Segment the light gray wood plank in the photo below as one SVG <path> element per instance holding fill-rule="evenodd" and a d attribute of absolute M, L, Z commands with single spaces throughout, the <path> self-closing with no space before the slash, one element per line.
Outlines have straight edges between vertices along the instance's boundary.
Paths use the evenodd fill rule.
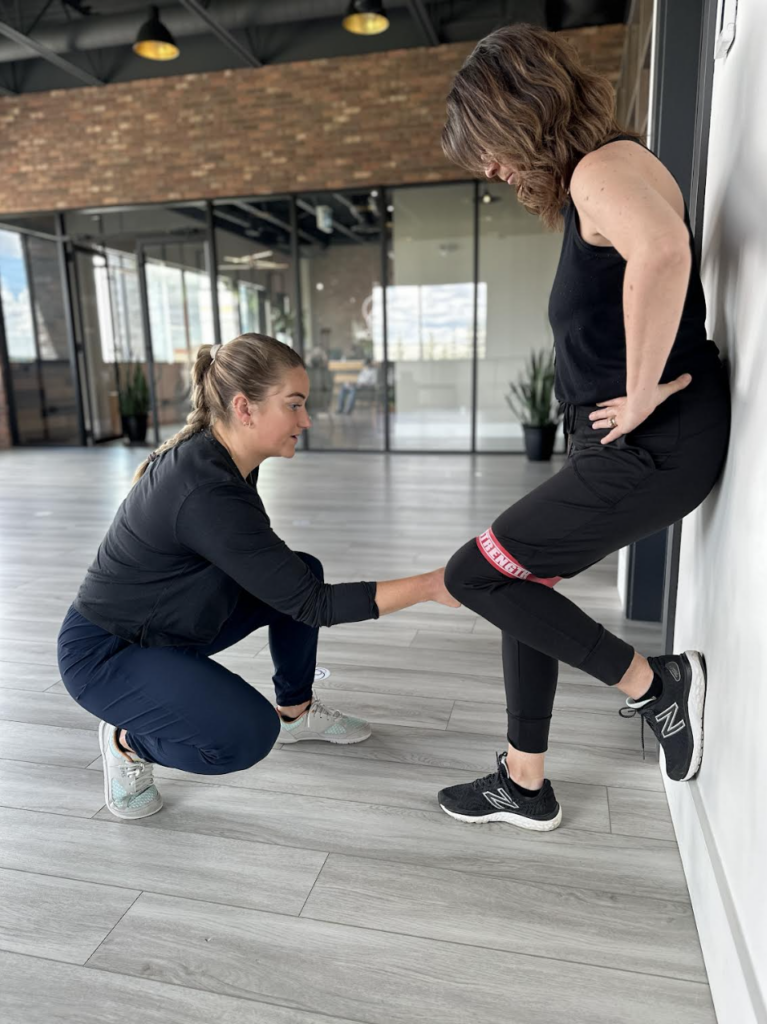
<path fill-rule="evenodd" d="M 28 761 L 33 763 L 74 767 L 87 767 L 99 753 L 97 734 L 91 730 L 66 728 L 24 723 L 0 721 L 0 751 L 3 757 L 11 760 Z"/>
<path fill-rule="evenodd" d="M 466 870 L 488 875 L 686 901 L 688 897 L 678 853 L 674 843 L 565 828 L 541 836 L 504 824 L 477 826 L 458 823 L 439 809 L 429 812 L 371 804 L 250 790 L 246 799 L 240 789 L 163 780 L 162 791 L 167 804 L 160 813 L 125 826 L 133 829 L 204 834 L 297 847 Z M 104 808 L 95 820 L 113 817 Z"/>
<path fill-rule="evenodd" d="M 121 1024 L 133 1020 L 146 1024 L 356 1024 L 342 1019 L 232 996 L 127 976 L 118 973 L 54 962 L 0 951 L 0 983 L 4 1024 Z"/>
<path fill-rule="evenodd" d="M 12 664 L 35 665 L 57 669 L 58 662 L 55 641 L 41 642 L 25 639 L 0 639 L 0 662 L 7 662 Z"/>
<path fill-rule="evenodd" d="M 360 623 L 343 624 L 320 630 L 319 655 L 321 661 L 326 642 L 350 641 L 357 644 L 385 644 L 389 646 L 406 648 L 410 646 L 418 632 L 397 622 L 397 615 L 394 614 L 375 621 L 367 621 Z"/>
<path fill-rule="evenodd" d="M 450 630 L 446 623 L 443 632 L 429 629 L 419 629 L 411 645 L 415 649 L 433 650 L 439 652 L 451 652 L 468 653 L 486 656 L 490 655 L 497 659 L 496 665 L 500 664 L 502 640 L 500 631 L 489 635 L 478 635 L 474 633 L 467 636 Z"/>
<path fill-rule="evenodd" d="M 608 794 L 610 818 L 612 831 L 617 834 L 632 835 L 675 841 L 675 834 L 666 798 L 665 792 L 657 793 L 628 789 L 609 789 Z"/>
<path fill-rule="evenodd" d="M 595 714 L 578 710 L 564 710 L 553 715 L 550 733 L 550 746 L 561 743 L 574 744 L 587 747 L 600 746 L 635 752 L 641 756 L 640 731 L 639 721 L 622 719 L 617 713 L 611 715 Z M 480 733 L 492 737 L 506 733 L 507 723 L 505 707 L 495 704 L 478 704 L 474 702 L 456 702 L 447 728 L 451 731 Z"/>
<path fill-rule="evenodd" d="M 0 688 L 7 688 L 34 691 L 45 691 L 59 679 L 58 667 L 9 662 L 0 660 Z"/>
<path fill-rule="evenodd" d="M 556 692 L 554 710 L 555 715 L 562 711 L 572 710 L 612 716 L 617 716 L 619 708 L 625 705 L 625 695 L 614 687 L 600 686 L 560 680 Z"/>
<path fill-rule="evenodd" d="M 83 768 L 56 767 L 53 771 L 50 766 L 4 759 L 0 759 L 0 805 L 9 807 L 82 817 L 91 817 L 104 805 L 104 791 L 100 757 L 97 771 L 89 771 Z"/>
<path fill-rule="evenodd" d="M 317 694 L 331 706 L 338 707 L 346 713 L 361 717 L 373 723 L 432 729 L 440 731 L 445 730 L 453 708 L 453 701 L 433 698 L 337 689 L 325 691 L 325 682 L 316 687 Z"/>
<path fill-rule="evenodd" d="M 621 894 L 485 878 L 475 874 L 330 854 L 300 916 L 310 918 L 545 957 L 605 967 L 628 965 L 639 973 L 703 982 L 707 981 L 691 908 L 682 902 L 646 900 Z"/>
<path fill-rule="evenodd" d="M 74 963 L 83 964 L 124 914 L 139 895 L 138 891 L 105 885 L 98 885 L 0 868 L 0 949 Z"/>
<path fill-rule="evenodd" d="M 0 690 L 0 720 L 94 731 L 98 730 L 99 720 L 78 705 L 62 685 L 63 694 L 48 692 L 43 693 L 9 689 Z"/>
<path fill-rule="evenodd" d="M 427 765 L 485 774 L 494 767 L 494 752 L 506 749 L 505 727 L 499 726 L 494 736 L 454 731 L 439 732 L 379 724 L 375 726 L 371 738 L 359 744 L 333 747 L 333 756 L 348 759 L 370 759 L 376 761 L 400 761 L 414 766 Z M 648 752 L 648 759 L 643 762 L 638 752 L 611 747 L 588 746 L 560 743 L 551 746 L 546 756 L 546 775 L 555 782 L 577 782 L 600 786 L 604 785 L 661 791 L 663 787 L 657 763 Z M 295 757 L 302 757 L 307 744 L 296 744 L 289 749 Z"/>
<path fill-rule="evenodd" d="M 406 657 L 399 648 L 380 643 L 354 643 L 350 638 L 343 641 L 334 641 L 330 632 L 330 639 L 322 640 L 321 655 L 326 664 L 354 664 L 386 668 L 407 667 L 411 670 L 433 672 L 456 676 L 480 676 L 499 673 L 499 658 L 494 654 L 479 654 L 455 651 L 445 652 L 408 647 Z"/>
<path fill-rule="evenodd" d="M 92 820 L 4 808 L 0 808 L 0 822 L 3 838 L 0 848 L 0 866 L 103 884 L 118 882 L 121 886 L 227 904 L 271 910 L 286 914 L 298 914 L 324 861 L 326 854 L 317 850 L 286 848 L 261 842 L 255 822 L 246 843 L 235 838 L 217 838 L 209 835 L 136 828 L 126 831 L 124 822 L 107 813 L 104 820 Z"/>
<path fill-rule="evenodd" d="M 550 1024 L 553 1019 L 603 1024 L 615 1024 L 616 1006 L 620 1006 L 621 1024 L 646 1024 L 647 1020 L 680 1024 L 711 1024 L 714 1020 L 706 985 L 655 977 L 652 984 L 640 983 L 638 974 L 563 963 L 501 950 L 490 950 L 303 919 L 298 919 L 144 894 L 140 898 L 88 962 L 94 966 L 173 983 L 192 984 L 204 990 L 228 991 L 374 1024 L 466 1024 L 495 1024 L 508 1018 L 511 998 L 508 984 L 487 979 L 513 979 L 513 1014 L 526 1024 Z"/>
<path fill-rule="evenodd" d="M 323 690 L 345 689 L 379 693 L 400 694 L 451 700 L 485 700 L 497 703 L 502 699 L 503 685 L 499 659 L 496 673 L 489 677 L 452 675 L 436 671 L 419 670 L 408 667 L 408 648 L 400 649 L 403 666 L 380 667 L 366 664 L 364 657 L 364 645 L 353 645 L 356 662 L 338 662 L 331 653 L 327 658 L 324 652 L 320 652 L 319 663 L 331 669 L 331 678 L 322 682 Z M 271 682 L 273 667 L 271 661 L 262 654 L 255 659 L 255 666 L 249 681 L 264 693 Z"/>
<path fill-rule="evenodd" d="M 25 641 L 40 642 L 48 644 L 56 644 L 58 633 L 66 611 L 65 609 L 61 616 L 53 619 L 44 615 L 39 617 L 34 611 L 29 611 L 24 618 L 13 618 L 0 615 L 0 653 L 7 641 Z"/>
<path fill-rule="evenodd" d="M 177 781 L 313 796 L 336 800 L 369 801 L 381 806 L 400 807 L 431 811 L 435 810 L 437 793 L 445 784 L 445 769 L 420 766 L 416 772 L 410 765 L 394 762 L 360 760 L 352 762 L 332 756 L 326 749 L 319 749 L 303 751 L 299 759 L 292 756 L 293 748 L 287 746 L 275 751 L 253 768 L 221 777 L 191 774 L 158 766 L 155 770 L 157 779 L 167 778 Z M 591 831 L 610 832 L 606 788 L 572 783 L 557 783 L 558 798 L 566 808 L 570 827 Z M 451 783 L 469 782 L 476 778 L 476 773 L 450 771 Z M 101 770 L 100 759 L 91 768 Z"/>

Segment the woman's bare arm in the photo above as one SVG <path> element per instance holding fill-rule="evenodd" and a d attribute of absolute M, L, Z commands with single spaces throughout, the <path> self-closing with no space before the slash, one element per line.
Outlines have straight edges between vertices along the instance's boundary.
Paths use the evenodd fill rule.
<path fill-rule="evenodd" d="M 460 607 L 459 603 L 449 594 L 444 584 L 444 569 L 441 568 L 428 573 L 408 578 L 378 582 L 375 601 L 381 616 L 394 612 L 425 601 L 434 601 L 452 607 Z"/>

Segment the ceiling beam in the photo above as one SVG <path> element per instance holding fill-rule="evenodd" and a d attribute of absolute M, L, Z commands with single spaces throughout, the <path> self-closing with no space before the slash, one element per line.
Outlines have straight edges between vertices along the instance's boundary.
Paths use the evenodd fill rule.
<path fill-rule="evenodd" d="M 289 223 L 276 216 L 253 205 L 245 201 L 239 200 L 234 200 L 229 204 L 246 212 L 250 215 L 280 228 L 286 231 L 290 236 L 291 228 Z M 299 228 L 298 236 L 311 243 L 318 244 L 318 239 Z M 217 213 L 218 207 L 214 207 L 214 215 L 218 215 Z"/>
<path fill-rule="evenodd" d="M 106 84 L 102 80 L 75 65 L 41 43 L 18 31 L 4 22 L 0 22 L 0 34 L 22 46 L 38 54 L 42 58 L 80 81 L 85 85 L 100 86 Z"/>
<path fill-rule="evenodd" d="M 334 217 L 333 222 L 333 229 L 343 235 L 349 238 L 359 244 L 364 244 L 361 238 L 343 225 L 337 222 Z M 301 199 L 297 199 L 296 204 L 299 208 L 311 215 L 316 217 L 317 211 L 316 207 L 312 206 L 308 201 Z"/>
<path fill-rule="evenodd" d="M 438 46 L 440 43 L 440 39 L 423 1 L 424 0 L 408 0 L 408 6 L 414 21 L 415 21 L 429 46 Z"/>
<path fill-rule="evenodd" d="M 180 0 L 181 4 L 191 12 L 195 13 L 208 27 L 213 34 L 226 46 L 241 57 L 247 64 L 253 67 L 262 67 L 263 63 L 247 48 L 240 43 L 229 30 L 222 25 L 202 4 L 199 0 Z"/>

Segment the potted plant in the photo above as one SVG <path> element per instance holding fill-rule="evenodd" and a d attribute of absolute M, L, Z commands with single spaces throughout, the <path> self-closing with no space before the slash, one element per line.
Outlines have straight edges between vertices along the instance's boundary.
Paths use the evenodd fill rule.
<path fill-rule="evenodd" d="M 527 457 L 532 461 L 548 461 L 552 455 L 560 416 L 556 409 L 554 394 L 555 369 L 553 351 L 532 352 L 526 368 L 516 383 L 510 383 L 511 393 L 505 396 L 508 405 L 523 427 Z"/>
<path fill-rule="evenodd" d="M 123 433 L 128 439 L 130 443 L 143 443 L 146 438 L 150 400 L 149 390 L 145 374 L 140 363 L 128 367 L 125 380 L 120 387 L 119 398 Z"/>

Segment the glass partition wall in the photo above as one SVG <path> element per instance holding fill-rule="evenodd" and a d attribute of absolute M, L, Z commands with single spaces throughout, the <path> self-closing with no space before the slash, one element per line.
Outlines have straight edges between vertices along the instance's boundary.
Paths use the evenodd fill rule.
<path fill-rule="evenodd" d="M 311 386 L 309 409 L 313 422 L 304 446 L 319 451 L 522 452 L 522 429 L 507 401 L 510 385 L 523 371 L 530 352 L 551 349 L 552 340 L 547 318 L 548 291 L 556 269 L 560 241 L 517 203 L 513 190 L 497 184 L 459 182 L 178 203 L 161 206 L 113 208 L 0 219 L 0 279 L 4 332 L 0 332 L 0 356 L 8 373 L 13 437 L 18 444 L 95 443 L 123 436 L 121 396 L 139 369 L 147 382 L 148 443 L 155 444 L 180 429 L 189 411 L 192 363 L 199 347 L 252 331 L 275 336 L 304 355 Z"/>

